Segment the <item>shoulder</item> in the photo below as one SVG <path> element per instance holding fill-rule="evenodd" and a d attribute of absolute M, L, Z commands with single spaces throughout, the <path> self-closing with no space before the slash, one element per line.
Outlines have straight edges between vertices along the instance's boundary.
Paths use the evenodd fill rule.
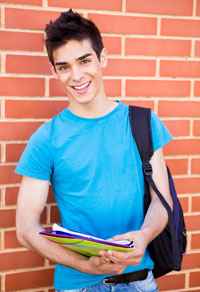
<path fill-rule="evenodd" d="M 161 120 L 161 119 L 155 112 L 151 110 L 151 126 L 152 130 L 163 130 L 164 128 L 166 129 L 165 123 Z"/>
<path fill-rule="evenodd" d="M 57 120 L 59 115 L 55 115 L 57 116 L 54 116 L 50 119 L 39 126 L 37 130 L 32 134 L 29 140 L 29 143 L 43 143 L 48 144 L 49 147 L 52 143 L 51 143 L 54 131 L 55 131 L 56 123 Z"/>
<path fill-rule="evenodd" d="M 154 123 L 158 123 L 162 120 L 160 118 L 155 111 L 151 110 L 151 122 Z"/>
<path fill-rule="evenodd" d="M 171 141 L 173 137 L 172 136 L 165 124 L 158 116 L 154 111 L 151 111 L 151 126 L 153 145 L 154 151 L 158 149 L 163 147 L 163 146 Z"/>

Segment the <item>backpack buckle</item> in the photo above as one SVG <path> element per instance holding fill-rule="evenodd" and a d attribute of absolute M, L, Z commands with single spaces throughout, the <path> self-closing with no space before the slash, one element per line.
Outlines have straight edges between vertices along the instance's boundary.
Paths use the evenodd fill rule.
<path fill-rule="evenodd" d="M 152 168 L 151 164 L 148 162 L 144 162 L 143 165 L 143 171 L 146 177 L 147 176 L 152 176 L 153 171 Z"/>

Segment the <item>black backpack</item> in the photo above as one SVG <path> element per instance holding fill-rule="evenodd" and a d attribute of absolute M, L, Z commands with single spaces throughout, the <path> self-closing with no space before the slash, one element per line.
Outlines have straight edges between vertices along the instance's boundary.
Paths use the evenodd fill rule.
<path fill-rule="evenodd" d="M 149 162 L 153 153 L 151 130 L 151 109 L 133 106 L 129 106 L 129 115 L 132 133 L 137 145 L 141 157 L 144 177 L 145 192 L 144 197 L 144 207 L 145 215 L 151 200 L 150 196 L 149 185 L 155 191 L 161 202 L 167 211 L 169 220 L 167 225 L 160 235 L 159 235 L 149 244 L 148 248 L 150 255 L 154 262 L 154 268 L 153 272 L 155 279 L 174 270 L 180 270 L 183 256 L 186 249 L 187 240 L 186 235 L 186 231 L 182 208 L 178 199 L 173 180 L 169 168 L 167 167 L 170 190 L 173 202 L 173 212 L 169 205 L 157 188 L 152 178 L 152 168 Z"/>

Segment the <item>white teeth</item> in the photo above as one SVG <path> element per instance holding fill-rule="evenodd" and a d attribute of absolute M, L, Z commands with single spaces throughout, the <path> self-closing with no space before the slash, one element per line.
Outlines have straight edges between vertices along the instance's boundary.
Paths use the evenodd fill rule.
<path fill-rule="evenodd" d="M 86 88 L 89 84 L 89 82 L 85 83 L 83 85 L 79 86 L 73 86 L 74 89 L 79 90 Z"/>

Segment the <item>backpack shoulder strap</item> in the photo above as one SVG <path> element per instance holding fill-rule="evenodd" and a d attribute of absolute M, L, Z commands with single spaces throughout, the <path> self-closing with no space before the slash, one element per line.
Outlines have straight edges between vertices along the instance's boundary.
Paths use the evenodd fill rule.
<path fill-rule="evenodd" d="M 151 110 L 148 108 L 139 107 L 135 106 L 129 106 L 129 117 L 131 124 L 131 126 L 132 134 L 135 139 L 141 158 L 142 162 L 148 162 L 153 154 L 152 140 L 151 133 Z"/>
<path fill-rule="evenodd" d="M 135 140 L 141 157 L 143 169 L 144 177 L 145 180 L 152 188 L 159 198 L 161 202 L 167 211 L 170 218 L 171 214 L 171 209 L 168 203 L 161 193 L 160 192 L 154 182 L 152 178 L 152 174 L 153 172 L 151 164 L 149 162 L 153 154 L 152 138 L 151 133 L 151 110 L 147 108 L 138 107 L 134 106 L 129 106 L 129 117 L 131 125 L 132 133 L 132 134 Z"/>

